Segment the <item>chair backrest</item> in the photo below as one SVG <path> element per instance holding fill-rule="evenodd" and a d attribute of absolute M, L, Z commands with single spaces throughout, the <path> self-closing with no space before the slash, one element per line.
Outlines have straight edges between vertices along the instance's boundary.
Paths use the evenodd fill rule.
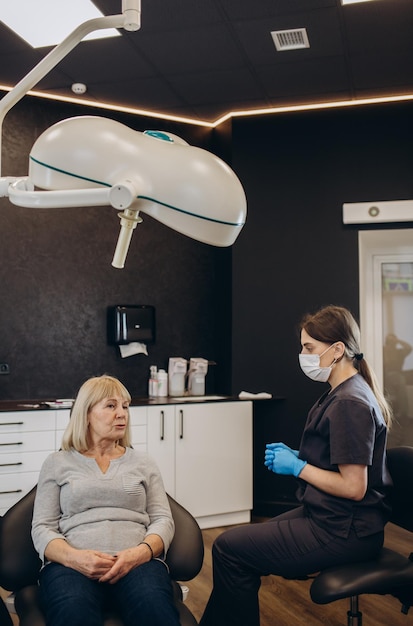
<path fill-rule="evenodd" d="M 0 530 L 0 586 L 10 591 L 16 591 L 30 585 L 37 584 L 38 574 L 41 566 L 41 562 L 31 540 L 31 526 L 36 487 L 34 488 L 6 512 L 1 521 Z M 201 530 L 192 515 L 172 498 L 168 496 L 172 514 L 175 524 L 175 534 L 167 554 L 167 561 L 172 579 L 185 581 L 195 577 L 202 567 L 204 550 Z"/>
<path fill-rule="evenodd" d="M 204 551 L 204 547 L 202 535 L 200 528 L 194 517 L 183 507 L 170 496 L 168 494 L 168 498 L 175 525 L 175 533 L 167 554 L 166 561 L 169 567 L 171 575 L 174 580 L 187 581 L 195 577 L 199 572 L 203 563 Z"/>
<path fill-rule="evenodd" d="M 2 520 L 0 536 L 0 586 L 10 591 L 15 591 L 23 587 L 33 584 L 37 584 L 38 574 L 41 566 L 41 562 L 31 540 L 31 526 L 34 500 L 36 491 L 36 486 L 6 512 Z"/>
<path fill-rule="evenodd" d="M 393 487 L 391 496 L 392 510 L 390 521 L 399 526 L 413 532 L 413 447 L 405 446 L 395 448 L 390 448 L 387 452 L 387 460 L 388 466 L 393 482 Z"/>

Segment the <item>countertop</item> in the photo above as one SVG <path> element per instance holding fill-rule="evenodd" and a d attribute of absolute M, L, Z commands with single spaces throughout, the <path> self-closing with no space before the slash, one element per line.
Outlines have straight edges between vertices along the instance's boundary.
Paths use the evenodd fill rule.
<path fill-rule="evenodd" d="M 131 406 L 172 405 L 179 404 L 214 402 L 238 401 L 240 399 L 234 396 L 214 395 L 207 396 L 163 397 L 156 398 L 140 397 L 134 397 L 131 402 Z M 71 408 L 64 404 L 61 406 L 54 405 L 55 400 L 40 399 L 27 399 L 29 400 L 4 401 L 0 401 L 0 412 L 29 411 L 56 409 L 59 410 Z M 47 403 L 54 404 L 51 406 Z"/>

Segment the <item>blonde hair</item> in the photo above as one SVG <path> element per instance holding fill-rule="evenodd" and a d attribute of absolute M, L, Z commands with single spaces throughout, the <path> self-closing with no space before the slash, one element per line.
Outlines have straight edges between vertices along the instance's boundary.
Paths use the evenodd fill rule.
<path fill-rule="evenodd" d="M 125 386 L 117 379 L 108 375 L 103 375 L 98 377 L 93 377 L 87 380 L 80 388 L 73 406 L 69 423 L 63 435 L 61 446 L 62 450 L 67 450 L 74 449 L 82 453 L 89 448 L 88 433 L 88 415 L 91 409 L 99 402 L 107 398 L 112 398 L 119 395 L 123 400 L 129 403 L 131 400 L 131 396 Z M 128 419 L 127 427 L 124 436 L 119 440 L 119 444 L 126 447 L 131 447 L 131 439 L 129 421 Z"/>
<path fill-rule="evenodd" d="M 345 357 L 353 362 L 354 366 L 366 381 L 372 390 L 380 407 L 383 417 L 388 427 L 391 427 L 392 417 L 392 411 L 380 388 L 378 381 L 374 372 L 361 352 L 360 347 L 360 330 L 358 325 L 351 313 L 345 307 L 330 305 L 321 309 L 314 314 L 309 314 L 305 316 L 301 324 L 301 329 L 303 329 L 313 338 L 319 341 L 332 344 L 340 340 L 345 346 Z"/>

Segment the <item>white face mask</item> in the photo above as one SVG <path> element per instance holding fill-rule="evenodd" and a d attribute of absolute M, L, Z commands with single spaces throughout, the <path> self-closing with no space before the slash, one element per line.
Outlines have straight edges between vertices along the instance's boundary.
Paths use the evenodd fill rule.
<path fill-rule="evenodd" d="M 320 367 L 320 358 L 331 348 L 336 344 L 331 344 L 321 355 L 315 354 L 299 354 L 299 360 L 300 366 L 303 372 L 311 379 L 318 382 L 327 382 L 330 376 L 332 370 L 332 366 L 335 362 L 335 358 L 332 364 L 328 367 Z"/>

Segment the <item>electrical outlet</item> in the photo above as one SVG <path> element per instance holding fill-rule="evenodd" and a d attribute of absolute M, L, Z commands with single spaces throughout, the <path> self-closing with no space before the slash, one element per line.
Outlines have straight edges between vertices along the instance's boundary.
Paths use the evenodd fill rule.
<path fill-rule="evenodd" d="M 8 363 L 0 363 L 0 375 L 10 374 L 10 367 Z"/>

